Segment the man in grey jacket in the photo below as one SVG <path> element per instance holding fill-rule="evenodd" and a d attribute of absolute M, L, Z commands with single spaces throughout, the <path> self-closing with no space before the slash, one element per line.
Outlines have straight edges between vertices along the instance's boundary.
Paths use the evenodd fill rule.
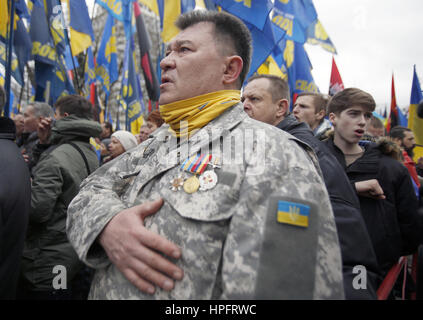
<path fill-rule="evenodd" d="M 240 89 L 248 72 L 251 56 L 251 37 L 247 28 L 240 20 L 226 13 L 196 10 L 180 16 L 176 24 L 181 31 L 168 45 L 165 58 L 161 61 L 160 112 L 166 123 L 145 142 L 102 167 L 82 183 L 81 190 L 69 206 L 67 228 L 69 239 L 82 260 L 96 270 L 89 297 L 95 299 L 249 299 L 255 298 L 332 299 L 343 298 L 342 267 L 339 245 L 330 202 L 313 152 L 303 150 L 296 139 L 282 131 L 249 118 L 244 112 L 240 100 Z"/>

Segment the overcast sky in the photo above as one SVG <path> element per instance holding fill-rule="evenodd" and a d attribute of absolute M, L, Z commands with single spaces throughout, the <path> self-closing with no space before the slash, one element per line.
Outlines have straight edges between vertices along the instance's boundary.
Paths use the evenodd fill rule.
<path fill-rule="evenodd" d="M 379 106 L 390 106 L 391 96 L 391 83 L 392 73 L 394 73 L 396 96 L 398 105 L 402 108 L 409 107 L 413 70 L 414 63 L 421 83 L 423 78 L 423 0 L 315 0 L 314 4 L 318 14 L 319 18 L 336 48 L 338 53 L 335 59 L 345 87 L 357 87 L 371 93 Z M 328 92 L 331 69 L 332 55 L 318 46 L 305 45 L 313 66 L 313 74 L 315 81 L 322 92 Z"/>

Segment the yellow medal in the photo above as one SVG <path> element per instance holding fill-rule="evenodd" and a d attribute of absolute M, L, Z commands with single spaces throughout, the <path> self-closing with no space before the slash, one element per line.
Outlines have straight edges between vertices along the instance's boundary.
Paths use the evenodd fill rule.
<path fill-rule="evenodd" d="M 200 183 L 197 177 L 195 176 L 193 176 L 184 181 L 183 187 L 185 192 L 190 194 L 194 193 L 199 189 Z"/>

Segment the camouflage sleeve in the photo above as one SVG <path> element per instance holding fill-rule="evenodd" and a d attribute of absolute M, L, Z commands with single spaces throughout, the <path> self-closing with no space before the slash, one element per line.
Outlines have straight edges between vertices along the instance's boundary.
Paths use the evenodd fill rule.
<path fill-rule="evenodd" d="M 281 264 L 273 266 L 275 279 L 282 270 L 309 278 L 313 282 L 309 298 L 318 299 L 343 299 L 342 266 L 340 251 L 333 214 L 326 189 L 322 180 L 310 158 L 294 141 L 291 140 L 284 144 L 284 152 L 277 148 L 281 145 L 266 145 L 266 156 L 262 162 L 256 161 L 263 169 L 257 171 L 257 165 L 247 167 L 244 179 L 241 185 L 238 204 L 232 217 L 230 228 L 223 251 L 222 274 L 222 299 L 246 299 L 256 290 L 257 273 L 259 269 L 261 246 L 263 237 L 265 221 L 270 207 L 278 207 L 271 203 L 272 199 L 284 199 L 288 197 L 297 203 L 307 201 L 317 204 L 319 218 L 317 225 L 317 239 L 314 244 L 309 244 L 304 250 L 296 247 L 288 248 L 290 253 L 280 259 L 285 259 L 283 263 L 291 267 L 285 268 Z M 304 257 L 309 256 L 314 249 L 315 267 L 306 266 L 307 261 Z M 310 274 L 301 274 L 305 269 L 310 270 Z M 300 228 L 294 227 L 294 238 L 297 234 L 295 228 L 300 232 Z M 275 217 L 276 224 L 276 212 L 271 212 Z M 285 235 L 279 235 L 283 241 Z M 279 299 L 274 296 L 269 299 Z M 286 296 L 290 297 L 291 291 Z M 296 291 L 294 281 L 293 286 Z"/>
<path fill-rule="evenodd" d="M 131 165 L 133 156 L 129 153 L 126 153 L 99 168 L 82 182 L 78 195 L 73 199 L 68 208 L 67 225 L 67 233 L 69 240 L 77 253 L 80 259 L 88 265 L 94 268 L 100 268 L 105 266 L 110 263 L 104 250 L 96 241 L 98 236 L 109 221 L 117 214 L 128 207 L 120 197 L 129 183 L 125 178 L 125 174 L 131 172 L 135 166 Z"/>

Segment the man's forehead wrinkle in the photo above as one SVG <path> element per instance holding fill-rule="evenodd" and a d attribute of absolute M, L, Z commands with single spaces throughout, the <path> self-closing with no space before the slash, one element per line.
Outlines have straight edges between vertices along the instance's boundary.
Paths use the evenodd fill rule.
<path fill-rule="evenodd" d="M 169 43 L 167 46 L 166 50 L 169 51 L 173 49 L 171 48 L 179 47 L 184 44 L 193 44 L 193 42 L 189 40 L 185 39 L 181 39 L 183 40 L 175 40 Z"/>

